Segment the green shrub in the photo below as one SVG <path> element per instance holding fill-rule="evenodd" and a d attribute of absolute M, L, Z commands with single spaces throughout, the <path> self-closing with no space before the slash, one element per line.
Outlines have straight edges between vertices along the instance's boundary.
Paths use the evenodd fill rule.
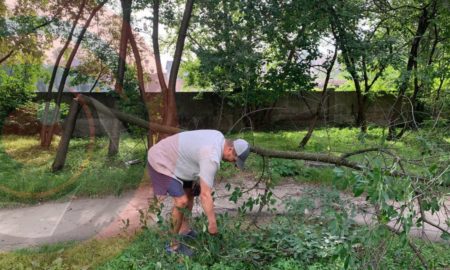
<path fill-rule="evenodd" d="M 23 55 L 16 57 L 15 64 L 0 66 L 0 125 L 3 120 L 10 112 L 14 111 L 17 107 L 30 101 L 35 96 L 36 84 L 37 80 L 43 73 L 41 66 L 38 60 L 29 58 L 29 56 Z"/>

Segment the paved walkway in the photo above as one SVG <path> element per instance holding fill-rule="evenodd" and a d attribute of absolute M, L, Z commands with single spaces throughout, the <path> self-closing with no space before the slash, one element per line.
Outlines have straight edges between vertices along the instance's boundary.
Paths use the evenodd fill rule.
<path fill-rule="evenodd" d="M 141 226 L 139 209 L 145 210 L 152 195 L 150 185 L 142 185 L 135 191 L 129 191 L 119 196 L 111 196 L 95 199 L 75 199 L 65 202 L 49 202 L 34 206 L 10 209 L 0 209 L 0 251 L 4 251 L 64 241 L 107 237 L 121 233 L 133 233 Z M 215 203 L 217 211 L 226 212 L 224 211 L 235 212 L 238 206 L 228 200 L 227 196 L 230 192 L 226 190 L 224 183 L 219 183 L 216 188 L 217 199 Z M 299 197 L 307 186 L 295 184 L 288 184 L 276 187 L 274 193 L 277 198 L 284 199 L 292 196 Z M 424 237 L 432 241 L 440 241 L 440 232 L 437 228 L 426 225 L 424 229 L 413 228 L 411 233 L 417 236 Z M 361 198 L 351 200 L 365 210 L 355 217 L 356 221 L 362 224 L 371 224 L 373 216 Z M 445 221 L 449 214 L 443 211 L 427 217 L 449 230 Z M 254 189 L 243 197 L 254 196 L 263 192 L 263 189 Z M 170 211 L 171 203 L 169 198 L 165 203 L 165 212 Z M 202 211 L 198 204 L 194 207 L 194 214 L 198 214 Z M 124 220 L 130 221 L 128 225 L 124 231 Z M 450 201 L 446 204 L 450 209 Z M 283 211 L 281 206 L 279 211 Z"/>

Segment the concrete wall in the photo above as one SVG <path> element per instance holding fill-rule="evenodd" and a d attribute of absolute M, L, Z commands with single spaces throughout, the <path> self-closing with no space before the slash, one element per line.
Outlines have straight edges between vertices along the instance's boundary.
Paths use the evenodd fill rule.
<path fill-rule="evenodd" d="M 198 99 L 194 99 L 197 93 L 177 93 L 177 101 L 179 117 L 181 125 L 190 129 L 201 128 L 218 128 L 222 130 L 227 130 L 239 120 L 244 112 L 244 108 L 234 107 L 230 107 L 225 101 L 221 121 L 218 125 L 221 105 L 221 99 L 213 93 L 204 93 Z M 309 125 L 313 115 L 321 98 L 321 92 L 308 92 L 301 94 L 288 94 L 280 99 L 275 105 L 268 122 L 261 121 L 255 123 L 258 128 L 269 129 L 273 128 L 289 129 L 302 128 Z M 337 92 L 330 90 L 322 107 L 321 117 L 318 125 L 330 125 L 334 126 L 351 125 L 355 123 L 357 108 L 356 92 Z M 366 114 L 368 122 L 379 125 L 387 125 L 389 111 L 395 99 L 393 95 L 382 94 L 374 98 L 367 101 Z M 255 119 L 261 118 L 267 112 L 264 110 L 253 114 L 250 116 Z M 235 129 L 239 129 L 243 127 L 242 120 L 236 124 Z M 248 120 L 243 119 L 248 126 Z"/>
<path fill-rule="evenodd" d="M 234 126 L 233 130 L 238 131 L 251 123 L 247 118 L 242 118 L 244 108 L 230 106 L 225 99 L 221 113 L 222 99 L 214 93 L 194 93 L 178 92 L 176 96 L 180 124 L 183 128 L 192 129 L 212 128 L 227 131 Z M 262 118 L 267 113 L 267 109 L 251 115 L 253 126 L 259 129 L 291 129 L 302 128 L 308 125 L 321 97 L 321 92 L 307 92 L 302 94 L 287 94 L 276 103 L 270 117 Z M 330 125 L 335 126 L 350 125 L 355 122 L 357 107 L 356 96 L 355 92 L 337 92 L 330 90 L 326 98 L 321 114 L 319 125 Z M 75 131 L 75 136 L 85 136 L 93 132 L 93 135 L 97 136 L 106 134 L 111 123 L 111 119 L 103 115 L 99 116 L 95 109 L 83 108 L 79 117 Z M 367 122 L 379 125 L 387 125 L 387 118 L 391 106 L 394 102 L 395 96 L 384 94 L 369 100 L 366 110 Z M 115 102 L 111 96 L 99 93 L 88 94 L 109 107 L 113 107 Z M 68 93 L 63 96 L 63 102 L 70 103 L 75 94 Z M 44 95 L 38 95 L 38 99 L 42 99 Z"/>
<path fill-rule="evenodd" d="M 302 94 L 294 94 L 288 95 L 279 100 L 275 107 L 281 108 L 274 112 L 271 124 L 285 128 L 291 128 L 307 126 L 311 119 L 312 114 L 315 112 L 322 95 L 319 92 L 310 92 Z M 328 92 L 321 110 L 321 116 L 320 125 L 324 124 L 338 126 L 354 124 L 357 114 L 357 101 L 355 92 L 336 92 L 332 90 Z M 380 125 L 387 125 L 389 111 L 395 100 L 394 96 L 386 94 L 382 94 L 378 96 L 368 100 L 366 104 L 366 117 L 368 122 Z"/>

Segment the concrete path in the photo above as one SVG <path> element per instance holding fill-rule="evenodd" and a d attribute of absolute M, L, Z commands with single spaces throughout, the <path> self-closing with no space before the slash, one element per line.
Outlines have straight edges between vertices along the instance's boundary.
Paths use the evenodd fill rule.
<path fill-rule="evenodd" d="M 141 226 L 139 210 L 146 210 L 152 197 L 150 185 L 146 184 L 141 186 L 135 191 L 129 191 L 119 196 L 111 196 L 95 199 L 75 199 L 65 202 L 51 202 L 29 207 L 10 209 L 0 209 L 0 251 L 5 251 L 65 241 L 107 237 L 121 233 L 133 233 Z M 283 211 L 280 201 L 290 197 L 299 197 L 308 186 L 295 184 L 288 184 L 277 187 L 273 192 L 278 201 L 279 210 Z M 216 208 L 218 212 L 235 212 L 239 206 L 227 200 L 230 191 L 225 190 L 225 183 L 219 183 L 216 187 Z M 343 197 L 360 206 L 362 210 L 355 218 L 358 223 L 369 224 L 373 221 L 373 211 L 367 208 L 363 200 L 359 198 L 355 199 L 343 194 Z M 411 233 L 417 236 L 424 237 L 432 241 L 440 241 L 440 232 L 437 228 L 427 225 L 423 230 L 414 228 Z M 433 221 L 449 230 L 445 221 L 450 214 L 443 209 L 442 212 L 427 216 Z M 263 192 L 263 188 L 256 188 L 250 192 L 246 193 L 241 201 L 246 198 Z M 166 199 L 164 213 L 169 213 L 171 206 L 171 199 Z M 197 203 L 193 211 L 195 216 L 203 211 Z M 252 183 L 245 185 L 239 185 L 243 188 L 250 187 Z M 450 200 L 446 206 L 450 209 Z"/>

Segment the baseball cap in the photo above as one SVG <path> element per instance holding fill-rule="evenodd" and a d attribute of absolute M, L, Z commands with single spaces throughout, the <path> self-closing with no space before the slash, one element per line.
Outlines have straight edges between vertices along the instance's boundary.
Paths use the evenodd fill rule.
<path fill-rule="evenodd" d="M 237 159 L 235 163 L 238 168 L 242 170 L 244 167 L 244 165 L 245 161 L 250 153 L 250 146 L 248 142 L 242 139 L 238 139 L 233 141 L 234 150 L 235 150 L 237 155 Z"/>

